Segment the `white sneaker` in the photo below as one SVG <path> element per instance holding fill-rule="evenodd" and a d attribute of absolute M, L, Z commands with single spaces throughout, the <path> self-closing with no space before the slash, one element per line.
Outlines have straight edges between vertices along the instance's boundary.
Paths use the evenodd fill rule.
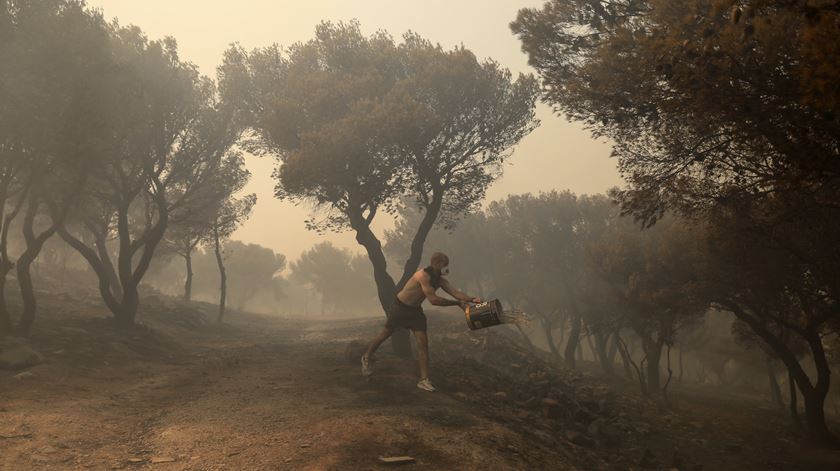
<path fill-rule="evenodd" d="M 436 391 L 436 389 L 432 384 L 429 378 L 420 380 L 417 384 L 417 388 L 427 391 L 432 392 Z"/>
<path fill-rule="evenodd" d="M 361 371 L 363 376 L 371 376 L 373 373 L 372 369 L 370 365 L 370 361 L 367 355 L 368 354 L 366 354 L 361 357 L 361 363 L 362 367 Z"/>

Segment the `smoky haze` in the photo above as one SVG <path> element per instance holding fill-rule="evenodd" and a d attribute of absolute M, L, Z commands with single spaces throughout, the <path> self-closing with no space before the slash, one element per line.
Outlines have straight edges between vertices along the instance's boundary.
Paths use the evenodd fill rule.
<path fill-rule="evenodd" d="M 359 20 L 364 31 L 368 34 L 382 28 L 398 38 L 407 31 L 414 31 L 446 48 L 462 44 L 480 57 L 492 58 L 514 73 L 531 73 L 520 43 L 507 27 L 520 8 L 541 6 L 542 1 L 479 1 L 475 0 L 410 2 L 394 1 L 255 1 L 237 2 L 189 0 L 167 1 L 95 0 L 88 4 L 101 8 L 107 17 L 117 17 L 121 23 L 140 25 L 151 38 L 176 37 L 183 57 L 197 64 L 205 75 L 214 76 L 224 50 L 232 43 L 237 42 L 247 49 L 276 43 L 285 46 L 312 38 L 315 26 L 323 20 L 336 21 Z M 552 113 L 550 107 L 540 104 L 537 115 L 543 124 L 515 148 L 515 153 L 502 178 L 493 184 L 487 195 L 488 202 L 511 194 L 566 189 L 579 193 L 594 194 L 620 184 L 614 161 L 609 158 L 610 146 L 595 140 L 577 123 L 570 123 Z M 254 176 L 245 191 L 257 193 L 259 202 L 250 218 L 233 236 L 238 239 L 272 248 L 293 259 L 318 241 L 327 241 L 356 252 L 362 252 L 351 233 L 317 235 L 305 229 L 304 221 L 309 215 L 309 208 L 278 201 L 273 198 L 275 181 L 270 176 L 275 163 L 269 157 L 262 159 L 249 158 L 247 164 Z M 393 221 L 383 216 L 376 220 L 376 228 L 380 231 L 393 226 Z"/>
<path fill-rule="evenodd" d="M 351 470 L 406 465 L 403 469 L 528 470 L 840 470 L 840 172 L 840 2 L 833 0 L 658 0 L 398 1 L 0 0 L 0 446 L 0 469 L 273 469 Z"/>

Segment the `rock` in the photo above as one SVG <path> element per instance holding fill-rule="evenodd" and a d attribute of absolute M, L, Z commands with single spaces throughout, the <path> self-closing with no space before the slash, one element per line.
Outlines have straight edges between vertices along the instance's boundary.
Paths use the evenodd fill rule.
<path fill-rule="evenodd" d="M 17 375 L 14 376 L 16 379 L 21 380 L 34 378 L 35 376 L 34 374 L 28 371 L 17 374 Z"/>
<path fill-rule="evenodd" d="M 30 456 L 30 458 L 33 462 L 40 463 L 46 463 L 50 461 L 50 458 L 42 455 L 34 454 Z"/>
<path fill-rule="evenodd" d="M 620 445 L 623 437 L 622 433 L 619 429 L 614 426 L 610 424 L 604 424 L 599 427 L 599 436 L 604 444 L 609 447 L 614 447 Z"/>
<path fill-rule="evenodd" d="M 130 458 L 126 460 L 128 463 L 135 464 L 144 463 L 145 461 L 144 459 L 140 458 Z"/>
<path fill-rule="evenodd" d="M 657 461 L 655 456 L 650 449 L 645 449 L 642 457 L 639 462 L 639 466 L 643 468 L 657 468 Z"/>
<path fill-rule="evenodd" d="M 516 405 L 523 408 L 529 409 L 534 408 L 538 406 L 540 402 L 535 396 L 530 397 L 524 401 L 519 401 L 515 402 Z"/>
<path fill-rule="evenodd" d="M 604 424 L 604 419 L 595 419 L 587 428 L 587 434 L 594 436 L 598 436 L 601 428 Z"/>
<path fill-rule="evenodd" d="M 650 434 L 650 428 L 648 425 L 639 423 L 635 427 L 635 429 L 636 433 L 642 436 L 646 436 L 646 435 Z"/>
<path fill-rule="evenodd" d="M 494 398 L 497 400 L 502 401 L 506 401 L 508 398 L 507 394 L 504 392 L 497 392 L 494 394 Z"/>
<path fill-rule="evenodd" d="M 465 401 L 465 402 L 469 400 L 469 396 L 466 394 L 462 392 L 459 392 L 455 393 L 455 396 L 458 400 Z"/>
<path fill-rule="evenodd" d="M 740 443 L 730 442 L 725 445 L 725 447 L 726 451 L 734 453 L 740 453 L 742 450 L 742 446 Z"/>
<path fill-rule="evenodd" d="M 542 404 L 543 414 L 546 418 L 557 419 L 562 417 L 562 410 L 559 402 L 553 399 L 549 398 L 542 399 Z"/>
<path fill-rule="evenodd" d="M 174 462 L 177 460 L 173 457 L 166 456 L 162 456 L 160 457 L 155 457 L 151 458 L 150 462 L 153 464 L 157 464 L 170 463 Z"/>
<path fill-rule="evenodd" d="M 589 437 L 577 431 L 570 430 L 565 432 L 566 439 L 577 445 L 586 447 L 591 448 L 595 446 L 595 441 Z"/>
<path fill-rule="evenodd" d="M 379 459 L 382 463 L 395 465 L 396 464 L 404 464 L 411 463 L 415 461 L 415 459 L 409 456 L 385 457 L 380 456 Z"/>
<path fill-rule="evenodd" d="M 0 342 L 0 369 L 13 370 L 19 370 L 37 365 L 43 362 L 43 358 L 40 353 L 31 348 L 26 340 L 18 337 L 5 337 Z"/>
<path fill-rule="evenodd" d="M 535 430 L 531 432 L 533 433 L 532 434 L 541 440 L 549 444 L 554 444 L 556 441 L 552 435 L 546 432 L 539 430 Z"/>
<path fill-rule="evenodd" d="M 59 450 L 57 448 L 47 445 L 39 451 L 42 453 L 46 454 L 50 454 L 57 453 Z"/>
<path fill-rule="evenodd" d="M 575 421 L 583 425 L 588 426 L 595 418 L 593 414 L 583 409 L 580 409 L 575 413 L 574 418 Z"/>

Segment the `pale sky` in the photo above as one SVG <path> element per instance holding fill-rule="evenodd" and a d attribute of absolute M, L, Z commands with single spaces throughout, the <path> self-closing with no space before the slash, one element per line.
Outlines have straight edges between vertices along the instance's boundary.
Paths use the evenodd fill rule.
<path fill-rule="evenodd" d="M 153 39 L 170 36 L 177 38 L 181 58 L 197 64 L 203 73 L 214 78 L 224 50 L 232 43 L 238 42 L 248 49 L 277 43 L 284 46 L 312 38 L 315 26 L 322 20 L 336 21 L 358 19 L 365 33 L 384 28 L 397 38 L 410 29 L 447 48 L 462 44 L 481 58 L 491 57 L 515 73 L 531 71 L 519 42 L 508 27 L 520 8 L 541 6 L 544 0 L 274 0 L 88 0 L 88 4 L 103 10 L 107 18 L 117 17 L 122 24 L 137 24 Z M 594 140 L 577 124 L 552 114 L 549 106 L 540 105 L 537 113 L 543 124 L 518 146 L 503 176 L 488 192 L 488 201 L 502 198 L 509 194 L 568 189 L 577 193 L 598 193 L 621 183 L 608 145 Z M 258 194 L 258 202 L 250 219 L 233 237 L 272 248 L 292 259 L 317 242 L 329 240 L 337 245 L 361 252 L 352 233 L 320 235 L 306 230 L 304 224 L 309 209 L 281 202 L 273 198 L 272 159 L 250 157 L 247 164 L 254 176 L 246 191 Z M 378 233 L 393 223 L 383 214 L 376 217 Z"/>

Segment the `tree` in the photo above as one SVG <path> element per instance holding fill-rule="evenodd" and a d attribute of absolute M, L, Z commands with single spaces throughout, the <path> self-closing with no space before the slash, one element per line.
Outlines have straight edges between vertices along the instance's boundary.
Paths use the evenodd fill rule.
<path fill-rule="evenodd" d="M 491 60 L 479 62 L 471 52 L 461 47 L 448 52 L 413 34 L 407 34 L 398 46 L 384 31 L 365 38 L 356 22 L 318 25 L 315 38 L 284 51 L 276 46 L 247 52 L 236 46 L 227 51 L 219 77 L 224 96 L 242 110 L 241 116 L 257 133 L 253 148 L 278 155 L 282 164 L 277 171 L 277 197 L 295 202 L 308 201 L 320 211 L 308 223 L 315 230 L 353 230 L 372 263 L 381 307 L 387 312 L 397 292 L 419 266 L 424 240 L 440 216 L 450 222 L 482 200 L 487 185 L 498 176 L 510 149 L 537 125 L 533 112 L 538 86 L 531 75 L 513 80 L 510 73 Z M 402 272 L 396 283 L 389 273 L 381 242 L 370 226 L 379 211 L 394 212 L 401 197 L 409 197 L 424 211 Z M 400 345 L 404 354 L 409 344 L 405 335 Z"/>
<path fill-rule="evenodd" d="M 651 225 L 669 208 L 689 218 L 713 220 L 730 211 L 746 217 L 752 230 L 744 242 L 774 248 L 775 262 L 788 264 L 785 269 L 761 272 L 761 258 L 743 259 L 744 265 L 730 268 L 780 278 L 773 280 L 752 279 L 759 285 L 769 283 L 810 301 L 809 310 L 782 298 L 773 309 L 747 309 L 739 302 L 728 305 L 784 362 L 794 377 L 799 367 L 766 327 L 778 324 L 779 316 L 799 316 L 798 329 L 803 330 L 818 364 L 824 348 L 815 338 L 837 335 L 829 328 L 840 316 L 840 252 L 833 241 L 840 239 L 840 225 L 834 224 L 840 212 L 840 116 L 837 112 L 839 50 L 832 39 L 840 32 L 840 15 L 835 2 L 800 2 L 765 0 L 732 2 L 697 0 L 687 2 L 554 0 L 540 10 L 522 10 L 513 28 L 545 82 L 545 98 L 560 111 L 587 124 L 594 133 L 616 141 L 615 154 L 629 187 L 617 193 L 627 211 Z M 838 440 L 825 426 L 822 407 L 831 368 L 822 363 L 816 384 L 797 381 L 805 397 L 808 428 L 814 439 L 836 447 Z M 731 296 L 747 296 L 746 291 Z"/>
<path fill-rule="evenodd" d="M 48 239 L 57 231 L 87 180 L 88 170 L 103 152 L 101 144 L 111 130 L 105 117 L 109 106 L 105 78 L 111 65 L 108 30 L 101 15 L 87 10 L 83 2 L 53 0 L 41 2 L 8 1 L 0 3 L 0 55 L 4 65 L 0 77 L 0 200 L 3 210 L 0 226 L 0 293 L 4 292 L 6 275 L 15 267 L 24 305 L 16 331 L 27 336 L 35 320 L 36 302 L 30 268 Z M 14 263 L 7 250 L 10 225 L 21 213 L 23 217 L 21 226 L 25 247 Z M 0 332 L 9 332 L 10 320 L 3 294 L 0 294 Z"/>
<path fill-rule="evenodd" d="M 697 321 L 705 314 L 710 302 L 697 287 L 701 285 L 704 260 L 698 239 L 689 223 L 669 217 L 653 228 L 643 231 L 629 223 L 614 224 L 610 233 L 601 243 L 592 247 L 590 253 L 596 269 L 602 278 L 608 282 L 623 309 L 621 313 L 622 323 L 631 328 L 640 339 L 644 355 L 638 370 L 641 389 L 644 394 L 659 394 L 661 385 L 660 375 L 662 350 L 667 347 L 669 353 L 676 340 L 676 335 L 680 329 Z"/>
<path fill-rule="evenodd" d="M 217 208 L 212 228 L 212 237 L 214 253 L 219 271 L 220 281 L 217 323 L 222 323 L 225 312 L 227 292 L 227 274 L 224 262 L 223 244 L 243 222 L 247 220 L 256 201 L 256 195 L 250 194 L 239 198 L 232 197 L 225 201 Z M 231 191 L 230 194 L 235 194 L 247 183 L 250 173 L 238 166 L 232 166 L 230 176 L 227 180 L 235 191 Z"/>
<path fill-rule="evenodd" d="M 368 295 L 373 294 L 371 290 L 372 282 L 369 270 L 363 256 L 354 255 L 348 249 L 340 249 L 328 242 L 322 242 L 302 254 L 298 260 L 291 264 L 291 276 L 296 280 L 310 285 L 321 294 L 323 306 L 331 305 L 336 312 L 341 305 L 341 311 L 346 312 L 348 304 L 367 304 Z"/>
<path fill-rule="evenodd" d="M 120 327 L 132 326 L 139 304 L 138 287 L 169 224 L 185 216 L 194 206 L 189 202 L 205 191 L 211 191 L 220 160 L 227 152 L 226 145 L 207 140 L 221 138 L 228 144 L 227 133 L 218 133 L 215 86 L 209 79 L 200 76 L 193 65 L 179 60 L 175 40 L 149 41 L 138 28 L 124 28 L 114 25 L 111 32 L 111 44 L 114 63 L 109 70 L 107 88 L 112 109 L 107 118 L 113 122 L 106 155 L 90 173 L 82 201 L 73 212 L 73 223 L 59 229 L 60 236 L 87 260 L 98 276 L 100 294 Z M 116 240 L 115 262 L 104 243 L 113 235 Z M 92 244 L 85 241 L 81 232 L 88 232 L 93 240 Z"/>
<path fill-rule="evenodd" d="M 224 248 L 224 256 L 227 262 L 225 266 L 225 273 L 230 277 L 230 298 L 238 311 L 243 311 L 247 303 L 251 300 L 261 291 L 274 289 L 274 279 L 286 266 L 286 257 L 281 254 L 277 254 L 271 249 L 254 244 L 247 244 L 237 241 L 229 241 Z"/>
<path fill-rule="evenodd" d="M 711 297 L 721 308 L 731 312 L 746 325 L 786 367 L 792 381 L 802 393 L 808 430 L 816 438 L 831 444 L 834 436 L 825 423 L 824 404 L 829 391 L 831 371 L 825 348 L 826 339 L 837 336 L 837 301 L 821 282 L 820 274 L 806 261 L 811 257 L 799 255 L 799 251 L 777 242 L 791 240 L 790 233 L 801 231 L 800 224 L 808 224 L 813 228 L 838 225 L 836 220 L 787 212 L 788 202 L 772 208 L 738 207 L 718 210 L 708 224 L 707 251 L 710 262 L 706 285 Z M 816 380 L 810 378 L 799 355 L 804 346 L 815 366 Z M 809 242 L 810 249 L 822 250 L 825 242 L 820 238 Z M 773 227 L 773 238 L 760 233 L 768 227 Z M 826 251 L 827 263 L 831 263 L 831 251 Z"/>

